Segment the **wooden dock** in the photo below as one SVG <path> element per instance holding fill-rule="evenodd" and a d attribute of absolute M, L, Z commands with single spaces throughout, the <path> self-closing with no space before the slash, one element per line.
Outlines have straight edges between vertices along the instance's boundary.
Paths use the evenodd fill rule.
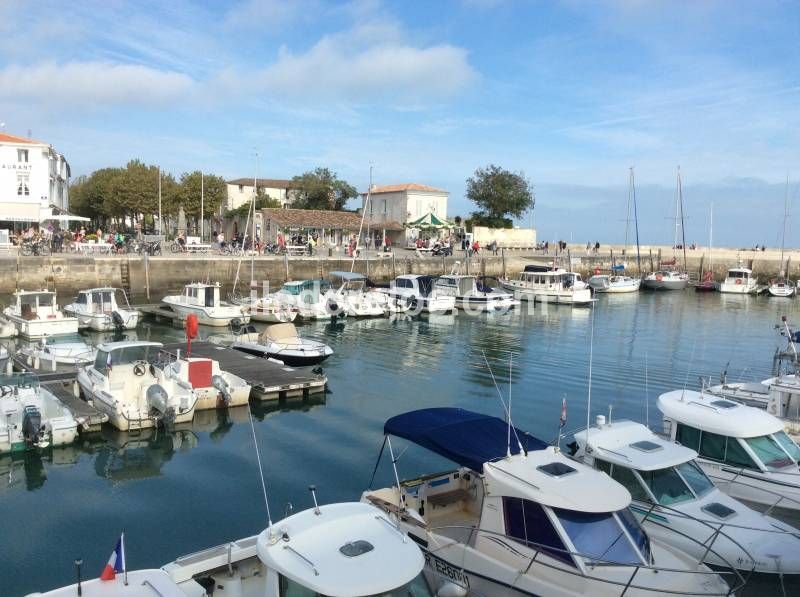
<path fill-rule="evenodd" d="M 241 377 L 254 387 L 250 397 L 263 400 L 281 399 L 324 392 L 327 384 L 327 377 L 323 374 L 307 368 L 293 368 L 276 361 L 246 354 L 236 350 L 208 342 L 192 342 L 191 356 L 208 358 L 218 361 L 221 369 Z M 178 350 L 185 356 L 185 343 L 165 344 L 163 351 L 175 356 Z"/>
<path fill-rule="evenodd" d="M 133 307 L 139 311 L 144 315 L 153 319 L 157 322 L 170 322 L 173 327 L 181 329 L 185 327 L 185 319 L 177 313 L 168 305 L 162 303 L 160 304 L 153 304 L 137 305 Z"/>
<path fill-rule="evenodd" d="M 51 381 L 46 383 L 42 382 L 43 387 L 52 393 L 71 411 L 73 416 L 81 426 L 81 431 L 86 432 L 99 431 L 102 424 L 108 421 L 108 415 L 100 411 L 92 405 L 78 397 L 75 396 L 74 390 L 74 386 L 78 381 Z"/>

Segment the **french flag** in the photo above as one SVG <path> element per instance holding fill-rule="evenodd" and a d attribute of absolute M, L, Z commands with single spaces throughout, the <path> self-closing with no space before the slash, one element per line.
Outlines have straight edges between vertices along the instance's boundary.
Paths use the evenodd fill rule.
<path fill-rule="evenodd" d="M 107 366 L 107 370 L 110 371 L 112 370 L 112 363 L 111 354 L 109 353 L 108 352 L 106 366 Z"/>
<path fill-rule="evenodd" d="M 114 580 L 116 573 L 126 572 L 124 541 L 124 532 L 120 537 L 113 552 L 112 552 L 106 565 L 100 577 L 100 580 L 105 581 Z"/>

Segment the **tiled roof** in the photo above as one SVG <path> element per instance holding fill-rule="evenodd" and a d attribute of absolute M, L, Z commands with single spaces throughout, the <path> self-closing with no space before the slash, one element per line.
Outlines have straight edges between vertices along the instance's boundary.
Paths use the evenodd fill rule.
<path fill-rule="evenodd" d="M 405 229 L 405 226 L 399 222 L 395 220 L 383 221 L 376 221 L 372 220 L 374 221 L 369 222 L 369 227 L 373 230 L 378 230 L 380 229 L 390 231 L 401 231 Z M 365 222 L 365 229 L 367 225 Z"/>
<path fill-rule="evenodd" d="M 282 227 L 311 228 L 325 228 L 349 230 L 358 230 L 361 222 L 361 216 L 355 212 L 339 211 L 292 209 L 268 208 L 262 210 L 264 219 L 269 220 Z"/>
<path fill-rule="evenodd" d="M 296 187 L 291 180 L 279 179 L 262 179 L 258 178 L 257 183 L 259 188 L 291 189 Z M 239 185 L 253 187 L 253 177 L 250 178 L 240 178 L 227 181 L 227 184 L 234 185 Z"/>
<path fill-rule="evenodd" d="M 48 145 L 42 142 L 31 139 L 8 134 L 9 133 L 0 132 L 0 143 L 18 143 L 33 144 Z"/>
<path fill-rule="evenodd" d="M 400 184 L 380 186 L 375 186 L 370 193 L 375 194 L 408 191 L 418 191 L 442 193 L 447 193 L 447 191 L 425 185 L 414 183 L 403 183 L 405 184 Z M 366 192 L 361 194 L 366 196 Z"/>

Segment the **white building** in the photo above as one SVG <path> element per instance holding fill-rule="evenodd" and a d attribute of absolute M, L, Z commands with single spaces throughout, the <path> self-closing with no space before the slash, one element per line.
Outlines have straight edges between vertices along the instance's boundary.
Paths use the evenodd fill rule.
<path fill-rule="evenodd" d="M 447 204 L 449 192 L 429 186 L 413 183 L 400 184 L 383 186 L 374 186 L 370 193 L 370 201 L 367 206 L 367 193 L 362 193 L 363 205 L 366 214 L 365 219 L 373 230 L 384 230 L 394 233 L 389 236 L 396 245 L 400 240 L 404 245 L 412 236 L 415 232 L 403 227 L 407 223 L 416 220 L 429 213 L 435 214 L 439 219 L 447 219 Z"/>
<path fill-rule="evenodd" d="M 69 186 L 70 168 L 64 156 L 55 151 L 49 144 L 0 132 L 0 223 L 15 222 L 24 222 L 37 223 L 52 215 L 53 208 L 67 212 L 69 205 Z"/>
<path fill-rule="evenodd" d="M 227 188 L 227 201 L 225 206 L 227 210 L 235 209 L 246 203 L 251 201 L 254 193 L 254 178 L 240 178 L 232 180 L 226 182 Z M 258 188 L 262 190 L 267 196 L 280 202 L 281 206 L 285 208 L 290 206 L 294 199 L 294 186 L 291 180 L 275 179 L 258 179 Z"/>

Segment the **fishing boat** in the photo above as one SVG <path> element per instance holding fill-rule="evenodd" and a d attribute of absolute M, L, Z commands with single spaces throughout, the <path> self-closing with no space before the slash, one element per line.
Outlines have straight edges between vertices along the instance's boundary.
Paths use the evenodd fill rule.
<path fill-rule="evenodd" d="M 157 368 L 152 364 L 163 347 L 162 343 L 142 341 L 124 341 L 100 344 L 94 363 L 78 370 L 77 380 L 84 398 L 109 417 L 109 422 L 118 429 L 124 431 L 140 429 L 164 424 L 168 426 L 191 421 L 197 404 L 197 395 L 191 387 Z"/>
<path fill-rule="evenodd" d="M 78 318 L 66 316 L 59 308 L 55 291 L 44 290 L 34 291 L 18 290 L 12 294 L 12 305 L 3 309 L 3 314 L 15 327 L 19 335 L 31 338 L 69 334 L 74 334 L 78 332 Z"/>
<path fill-rule="evenodd" d="M 770 295 L 776 297 L 792 297 L 795 293 L 795 284 L 785 277 L 784 264 L 784 257 L 786 230 L 788 215 L 788 195 L 789 181 L 787 176 L 785 198 L 785 205 L 782 234 L 780 264 L 779 270 L 779 277 L 770 281 L 767 289 Z"/>
<path fill-rule="evenodd" d="M 140 319 L 140 312 L 131 308 L 124 290 L 111 287 L 99 287 L 80 291 L 73 303 L 64 306 L 64 314 L 77 318 L 79 327 L 99 331 L 128 330 L 136 328 Z M 124 307 L 120 306 L 117 295 L 122 299 Z"/>
<path fill-rule="evenodd" d="M 677 188 L 675 210 L 675 228 L 673 250 L 677 250 L 681 246 L 683 253 L 683 271 L 677 269 L 677 257 L 674 253 L 670 261 L 662 261 L 659 265 L 660 269 L 645 276 L 642 283 L 644 288 L 655 290 L 683 290 L 689 285 L 689 276 L 687 272 L 686 242 L 685 238 L 684 215 L 682 192 L 682 183 L 680 167 L 677 169 Z M 680 244 L 679 241 L 679 229 L 680 231 Z"/>
<path fill-rule="evenodd" d="M 426 571 L 435 591 L 447 582 L 461 586 L 464 595 L 501 595 L 513 597 L 539 595 L 654 595 L 664 592 L 682 595 L 727 595 L 733 588 L 696 559 L 649 537 L 629 509 L 631 497 L 627 489 L 601 472 L 567 458 L 563 453 L 500 419 L 456 408 L 431 408 L 404 413 L 388 420 L 384 426 L 385 440 L 394 468 L 395 487 L 366 491 L 361 499 L 399 516 L 399 528 L 421 546 L 426 556 Z M 391 437 L 403 438 L 459 465 L 455 470 L 399 481 Z"/>
<path fill-rule="evenodd" d="M 460 274 L 460 262 L 455 262 L 450 274 L 440 276 L 435 283 L 436 290 L 445 296 L 455 296 L 455 307 L 470 312 L 490 312 L 508 310 L 519 304 L 512 294 L 490 286 L 482 279 L 480 284 L 477 276 Z"/>
<path fill-rule="evenodd" d="M 242 406 L 248 403 L 252 386 L 240 377 L 226 371 L 221 370 L 219 362 L 213 359 L 201 357 L 191 357 L 189 352 L 184 356 L 179 351 L 173 355 L 162 352 L 161 356 L 165 357 L 165 361 L 160 361 L 157 366 L 163 372 L 164 376 L 178 382 L 178 384 L 193 391 L 196 398 L 195 411 Z"/>
<path fill-rule="evenodd" d="M 698 452 L 697 462 L 706 474 L 722 491 L 735 498 L 777 512 L 786 511 L 796 514 L 800 509 L 800 473 L 798 467 L 800 448 L 785 432 L 783 422 L 765 411 L 706 393 L 689 390 L 676 390 L 660 395 L 657 404 L 663 416 L 665 436 L 669 439 Z"/>
<path fill-rule="evenodd" d="M 220 327 L 229 325 L 231 321 L 238 320 L 242 323 L 247 323 L 251 317 L 243 311 L 242 305 L 234 305 L 220 300 L 220 284 L 190 283 L 185 286 L 183 294 L 166 296 L 161 301 L 167 305 L 183 319 L 192 314 L 197 316 L 199 324 L 209 326 Z"/>
<path fill-rule="evenodd" d="M 78 436 L 78 423 L 68 408 L 49 391 L 41 386 L 35 376 L 28 374 L 0 375 L 0 453 L 17 452 L 71 444 Z"/>
<path fill-rule="evenodd" d="M 332 348 L 324 343 L 299 336 L 296 327 L 291 323 L 269 325 L 260 335 L 253 326 L 246 326 L 233 334 L 233 340 L 230 344 L 231 348 L 253 355 L 265 358 L 273 358 L 281 361 L 288 366 L 307 366 L 319 364 L 333 354 Z"/>
<path fill-rule="evenodd" d="M 234 595 L 238 597 L 311 597 L 324 595 L 334 597 L 382 596 L 387 597 L 434 597 L 421 573 L 425 562 L 419 547 L 398 530 L 395 517 L 366 504 L 345 502 L 318 506 L 291 515 L 269 526 L 258 535 L 229 542 L 180 557 L 160 568 L 128 571 L 121 564 L 109 580 L 94 578 L 76 584 L 37 594 L 42 597 L 70 597 L 81 593 L 87 597 L 178 597 L 216 595 Z"/>
<path fill-rule="evenodd" d="M 516 299 L 559 304 L 580 305 L 590 305 L 593 301 L 591 289 L 581 278 L 580 274 L 573 272 L 569 272 L 557 266 L 539 265 L 526 265 L 524 269 L 515 280 L 504 278 L 499 279 L 501 287 L 512 293 Z"/>
<path fill-rule="evenodd" d="M 742 294 L 753 294 L 757 292 L 758 288 L 758 279 L 754 277 L 751 269 L 742 266 L 741 261 L 738 266 L 729 269 L 726 277 L 723 282 L 719 284 L 719 292 L 723 293 Z"/>
<path fill-rule="evenodd" d="M 403 301 L 408 304 L 412 313 L 449 313 L 455 311 L 456 297 L 452 295 L 444 294 L 436 284 L 436 276 L 407 274 L 396 277 L 390 284 L 389 289 L 385 290 L 389 297 L 397 301 Z"/>
<path fill-rule="evenodd" d="M 650 537 L 669 545 L 713 567 L 774 575 L 800 577 L 800 533 L 790 525 L 750 508 L 719 490 L 696 462 L 698 455 L 696 451 L 658 436 L 644 425 L 626 420 L 610 421 L 600 414 L 591 429 L 575 433 L 576 459 L 605 473 L 629 490 L 633 500 L 631 507 Z"/>

